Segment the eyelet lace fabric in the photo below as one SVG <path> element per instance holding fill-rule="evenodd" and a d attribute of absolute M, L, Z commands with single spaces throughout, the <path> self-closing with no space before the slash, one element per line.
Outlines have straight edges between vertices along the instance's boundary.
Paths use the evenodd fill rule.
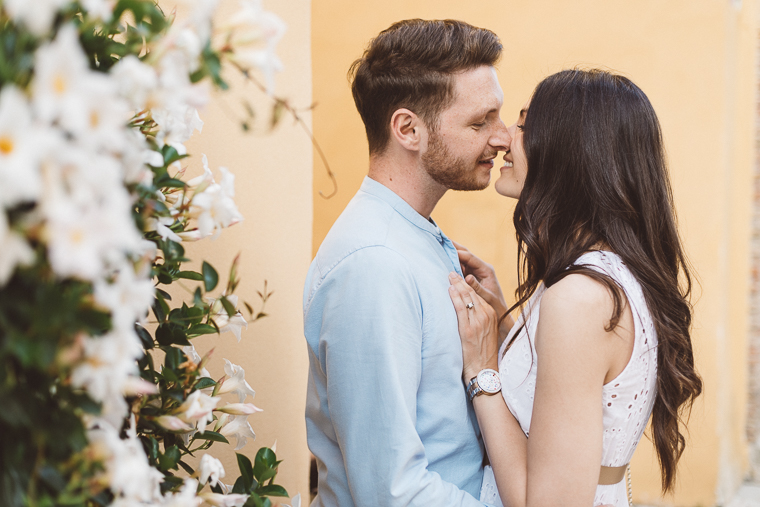
<path fill-rule="evenodd" d="M 655 399 L 657 358 L 657 338 L 652 320 L 639 284 L 618 255 L 604 251 L 593 251 L 582 255 L 574 264 L 584 265 L 610 276 L 623 290 L 632 310 L 635 336 L 632 355 L 624 370 L 614 379 L 603 386 L 602 396 L 603 414 L 603 448 L 601 466 L 616 467 L 629 463 L 650 417 Z M 535 347 L 535 339 L 541 299 L 546 287 L 540 285 L 500 349 L 500 375 L 502 383 L 502 393 L 508 407 L 520 424 L 525 434 L 529 436 L 535 391 L 538 358 Z M 625 480 L 617 484 L 597 486 L 594 505 L 612 504 L 616 507 L 626 507 L 628 503 Z M 489 505 L 500 506 L 492 473 L 486 472 L 480 499 Z M 525 325 L 509 350 L 504 353 L 504 348 L 524 321 Z"/>

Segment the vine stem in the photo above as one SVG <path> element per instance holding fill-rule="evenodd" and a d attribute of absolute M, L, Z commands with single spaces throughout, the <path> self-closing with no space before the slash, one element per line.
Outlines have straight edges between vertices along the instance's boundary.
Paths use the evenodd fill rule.
<path fill-rule="evenodd" d="M 324 166 L 333 186 L 332 191 L 326 195 L 320 190 L 318 193 L 323 199 L 330 199 L 337 193 L 338 189 L 337 180 L 334 173 L 331 169 L 327 158 L 313 133 L 295 108 L 290 105 L 287 101 L 268 93 L 266 88 L 262 83 L 252 76 L 249 70 L 243 68 L 235 62 L 231 62 L 241 73 L 245 78 L 272 99 L 276 107 L 280 107 L 289 112 L 294 119 L 302 128 L 309 138 L 320 159 Z"/>

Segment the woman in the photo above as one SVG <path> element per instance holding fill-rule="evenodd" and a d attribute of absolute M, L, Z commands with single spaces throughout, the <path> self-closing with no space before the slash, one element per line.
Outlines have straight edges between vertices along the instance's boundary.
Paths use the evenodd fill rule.
<path fill-rule="evenodd" d="M 673 489 L 678 461 L 685 447 L 680 416 L 701 392 L 701 379 L 695 370 L 689 330 L 691 319 L 690 278 L 677 231 L 658 120 L 645 94 L 627 78 L 599 70 L 568 70 L 542 80 L 510 131 L 512 141 L 495 188 L 500 194 L 518 199 L 514 214 L 520 265 L 516 304 L 508 312 L 492 268 L 461 247 L 459 253 L 467 281 L 452 274 L 450 293 L 457 311 L 464 358 L 463 378 L 471 395 L 501 498 L 506 506 L 557 506 L 628 505 L 624 473 L 651 414 L 653 440 L 660 463 L 663 492 Z M 517 308 L 524 309 L 514 324 L 508 313 Z M 494 482 L 485 479 L 483 494 L 487 495 Z M 501 380 L 501 395 L 488 396 L 497 389 Z"/>

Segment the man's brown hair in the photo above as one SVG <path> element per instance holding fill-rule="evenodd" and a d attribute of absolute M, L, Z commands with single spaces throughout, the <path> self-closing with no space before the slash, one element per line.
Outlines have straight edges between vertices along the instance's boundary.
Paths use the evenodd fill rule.
<path fill-rule="evenodd" d="M 368 140 L 370 154 L 381 154 L 387 146 L 390 138 L 390 121 L 394 112 L 400 108 L 406 108 L 418 115 L 430 129 L 435 130 L 440 113 L 449 106 L 454 98 L 454 74 L 485 65 L 493 67 L 501 55 L 502 45 L 498 37 L 489 30 L 475 27 L 464 22 L 455 20 L 433 20 L 411 19 L 395 23 L 372 40 L 361 58 L 353 62 L 348 74 L 352 81 L 352 92 L 356 106 L 364 122 Z"/>

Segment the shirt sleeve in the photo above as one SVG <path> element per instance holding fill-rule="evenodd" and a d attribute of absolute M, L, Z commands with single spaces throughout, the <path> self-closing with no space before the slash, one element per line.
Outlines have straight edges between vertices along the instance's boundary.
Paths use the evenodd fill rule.
<path fill-rule="evenodd" d="M 356 506 L 483 506 L 476 499 L 427 469 L 428 463 L 423 444 L 416 430 L 416 402 L 422 367 L 423 312 L 413 274 L 405 258 L 390 249 L 379 246 L 362 249 L 349 255 L 325 277 L 312 301 L 321 309 L 321 325 L 319 331 L 319 362 L 327 381 L 327 396 L 330 418 L 342 453 L 350 491 Z"/>

